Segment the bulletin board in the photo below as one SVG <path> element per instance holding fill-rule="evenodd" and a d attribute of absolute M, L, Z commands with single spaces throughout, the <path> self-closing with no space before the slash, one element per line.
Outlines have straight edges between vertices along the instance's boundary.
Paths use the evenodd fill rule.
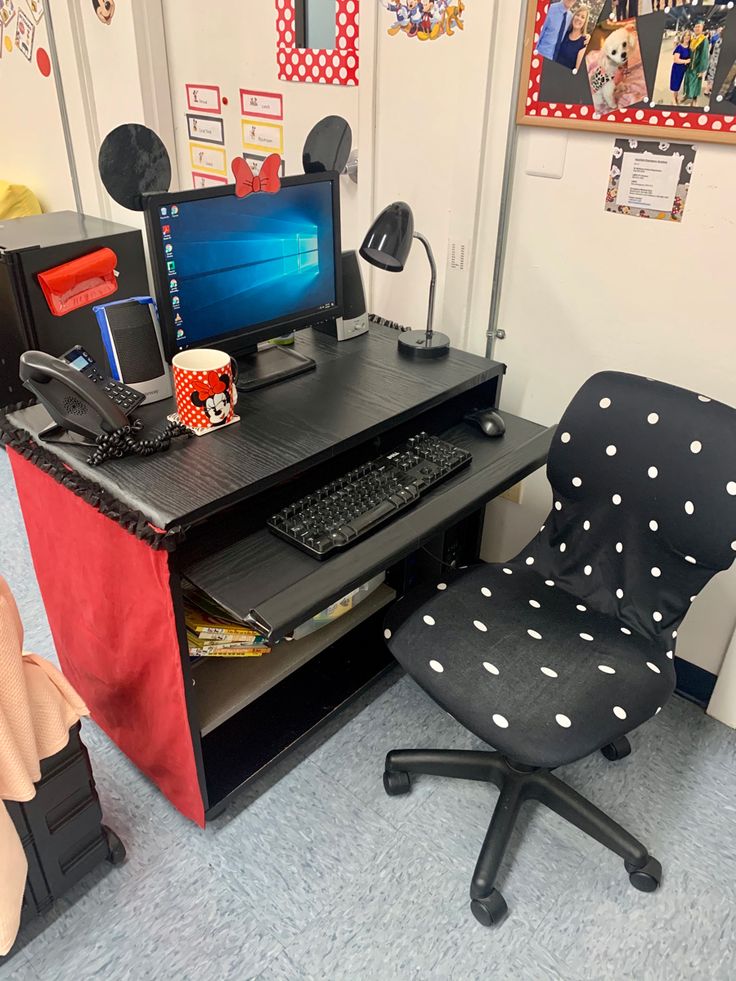
<path fill-rule="evenodd" d="M 560 36 L 556 30 L 561 8 L 553 12 L 555 32 L 548 31 L 547 58 L 539 54 L 538 45 L 545 43 L 542 32 L 552 4 L 546 0 L 528 0 L 517 117 L 518 124 L 611 132 L 617 134 L 661 138 L 736 143 L 736 10 L 733 2 L 681 3 L 657 11 L 652 0 L 574 0 L 571 13 L 583 8 L 597 16 L 586 29 L 590 40 L 575 70 L 549 56 L 551 36 L 558 46 L 556 57 L 560 57 Z M 600 91 L 594 104 L 595 71 L 606 55 L 603 48 L 612 31 L 627 28 L 631 54 L 628 70 L 636 63 L 642 85 L 633 92 L 631 104 L 601 108 Z M 688 104 L 686 83 L 681 83 L 681 91 L 670 91 L 686 71 L 691 58 L 673 72 L 676 48 L 684 41 L 687 53 L 691 53 L 686 33 L 699 19 L 703 22 L 711 55 L 694 105 Z M 711 37 L 721 43 L 710 45 Z"/>

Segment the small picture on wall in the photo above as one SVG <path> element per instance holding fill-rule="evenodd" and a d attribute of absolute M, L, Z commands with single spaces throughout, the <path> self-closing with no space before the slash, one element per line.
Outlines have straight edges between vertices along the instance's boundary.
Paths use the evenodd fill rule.
<path fill-rule="evenodd" d="M 666 17 L 652 101 L 654 105 L 710 108 L 713 86 L 722 48 L 728 11 L 724 5 L 712 6 L 700 4 L 695 6 L 671 7 Z"/>
<path fill-rule="evenodd" d="M 0 22 L 6 27 L 15 15 L 16 9 L 14 0 L 0 0 Z"/>
<path fill-rule="evenodd" d="M 595 113 L 605 114 L 646 101 L 649 97 L 640 48 L 636 18 L 623 21 L 604 20 L 594 29 L 586 57 L 586 65 Z"/>
<path fill-rule="evenodd" d="M 34 41 L 35 26 L 29 17 L 21 9 L 18 14 L 16 29 L 15 45 L 30 62 L 32 57 Z"/>
<path fill-rule="evenodd" d="M 555 62 L 576 73 L 581 67 L 594 29 L 606 4 L 606 0 L 555 0 L 551 3 L 541 30 L 536 50 L 538 54 Z"/>
<path fill-rule="evenodd" d="M 110 26 L 114 17 L 116 8 L 115 4 L 115 0 L 92 0 L 94 10 L 99 20 L 106 26 Z"/>
<path fill-rule="evenodd" d="M 415 38 L 421 41 L 436 40 L 442 37 L 452 37 L 456 30 L 464 31 L 465 27 L 463 20 L 466 4 L 463 0 L 391 0 L 381 0 L 382 4 L 392 16 L 393 20 L 387 31 L 390 36 L 397 36 L 403 33 L 409 38 Z"/>

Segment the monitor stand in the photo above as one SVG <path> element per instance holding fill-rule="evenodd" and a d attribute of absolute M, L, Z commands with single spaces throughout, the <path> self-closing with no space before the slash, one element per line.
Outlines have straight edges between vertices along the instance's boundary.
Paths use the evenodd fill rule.
<path fill-rule="evenodd" d="M 261 350 L 236 355 L 239 371 L 237 389 L 241 392 L 251 392 L 315 369 L 316 361 L 285 346 L 271 345 Z"/>

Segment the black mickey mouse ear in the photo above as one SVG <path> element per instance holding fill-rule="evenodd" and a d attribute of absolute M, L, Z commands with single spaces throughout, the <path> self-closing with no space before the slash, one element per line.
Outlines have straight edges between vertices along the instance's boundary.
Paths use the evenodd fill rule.
<path fill-rule="evenodd" d="M 145 126 L 138 124 L 124 124 L 111 131 L 105 138 L 100 148 L 98 159 L 98 167 L 103 184 L 110 195 L 117 203 L 130 210 L 141 211 L 145 208 L 143 194 L 151 192 L 165 192 L 169 190 L 172 174 L 170 158 L 165 146 L 157 134 Z"/>
<path fill-rule="evenodd" d="M 341 116 L 328 116 L 315 125 L 306 139 L 303 152 L 303 166 L 305 174 L 331 171 L 341 173 L 345 170 L 352 147 L 352 132 L 349 123 Z"/>

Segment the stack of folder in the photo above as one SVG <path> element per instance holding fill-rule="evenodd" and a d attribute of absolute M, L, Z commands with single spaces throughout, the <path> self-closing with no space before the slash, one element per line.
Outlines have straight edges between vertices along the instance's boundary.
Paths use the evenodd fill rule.
<path fill-rule="evenodd" d="M 185 589 L 184 597 L 185 607 L 185 618 L 190 657 L 195 660 L 205 657 L 254 657 L 270 652 L 270 646 L 264 637 L 251 628 L 229 617 L 226 612 L 203 594 L 191 589 Z"/>

